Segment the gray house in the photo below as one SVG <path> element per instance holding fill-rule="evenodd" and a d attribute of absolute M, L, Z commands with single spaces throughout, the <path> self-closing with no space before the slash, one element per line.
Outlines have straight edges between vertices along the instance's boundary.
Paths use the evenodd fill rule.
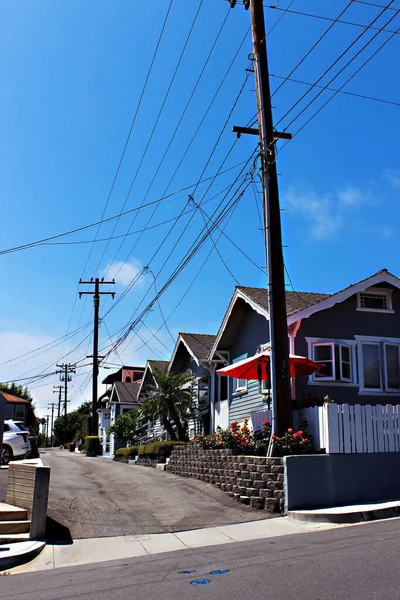
<path fill-rule="evenodd" d="M 138 400 L 139 404 L 154 393 L 154 389 L 157 388 L 157 382 L 155 378 L 155 372 L 159 371 L 166 372 L 168 368 L 169 362 L 161 360 L 148 360 L 144 372 L 138 391 Z M 146 443 L 158 439 L 167 440 L 167 433 L 158 418 L 155 422 L 148 422 L 143 428 L 140 439 L 141 443 Z"/>
<path fill-rule="evenodd" d="M 326 394 L 337 403 L 364 404 L 398 403 L 400 396 L 400 280 L 385 269 L 334 294 L 326 294 L 302 292 L 286 292 L 290 353 L 308 357 L 324 365 L 319 371 L 309 377 L 299 377 L 292 380 L 292 397 L 296 404 L 302 406 L 321 404 Z M 214 366 L 219 359 L 229 364 L 253 355 L 260 346 L 269 342 L 268 319 L 268 292 L 262 288 L 237 287 L 234 293 L 217 335 L 210 356 Z M 266 410 L 270 394 L 266 382 L 237 380 L 217 375 L 212 378 L 212 401 L 215 425 L 225 426 L 232 420 L 242 420 L 253 412 Z"/>
<path fill-rule="evenodd" d="M 210 429 L 210 380 L 212 369 L 211 362 L 209 358 L 215 341 L 215 335 L 191 333 L 179 333 L 178 337 L 168 368 L 169 371 L 176 372 L 187 372 L 194 377 L 193 390 L 195 397 L 196 412 L 194 418 L 189 421 L 189 435 L 191 438 L 198 433 L 208 433 Z"/>

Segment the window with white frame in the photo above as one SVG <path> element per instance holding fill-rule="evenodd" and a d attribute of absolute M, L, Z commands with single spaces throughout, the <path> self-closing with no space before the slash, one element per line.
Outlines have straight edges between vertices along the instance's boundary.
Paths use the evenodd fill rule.
<path fill-rule="evenodd" d="M 392 297 L 391 299 L 392 290 L 384 288 L 370 288 L 357 294 L 357 310 L 373 312 L 385 312 L 392 311 Z"/>
<path fill-rule="evenodd" d="M 360 390 L 367 392 L 400 392 L 400 343 L 370 341 L 360 341 L 359 351 L 360 373 Z"/>
<path fill-rule="evenodd" d="M 247 390 L 247 380 L 241 379 L 234 379 L 233 382 L 233 391 L 234 393 L 239 392 L 246 392 Z M 247 353 L 246 353 L 234 359 L 233 358 L 232 364 L 238 362 L 247 358 Z"/>
<path fill-rule="evenodd" d="M 335 381 L 349 383 L 353 383 L 352 350 L 351 344 L 330 342 L 318 342 L 312 344 L 312 359 L 316 362 L 322 364 L 321 368 L 314 373 L 312 377 L 314 381 Z"/>

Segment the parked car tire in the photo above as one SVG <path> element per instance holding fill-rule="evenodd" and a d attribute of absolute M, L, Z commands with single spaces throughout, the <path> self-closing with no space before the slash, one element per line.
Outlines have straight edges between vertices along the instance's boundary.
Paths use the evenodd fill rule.
<path fill-rule="evenodd" d="M 10 446 L 4 444 L 2 448 L 1 463 L 3 465 L 8 465 L 11 460 L 12 460 L 13 456 L 13 452 Z"/>

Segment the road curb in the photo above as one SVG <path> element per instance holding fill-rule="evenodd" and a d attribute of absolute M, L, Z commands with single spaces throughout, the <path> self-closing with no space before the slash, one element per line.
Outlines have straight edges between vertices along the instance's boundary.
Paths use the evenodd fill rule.
<path fill-rule="evenodd" d="M 4 571 L 23 565 L 31 561 L 39 555 L 46 545 L 46 542 L 37 542 L 31 541 L 29 542 L 23 542 L 1 545 L 0 548 L 0 573 L 4 574 Z"/>

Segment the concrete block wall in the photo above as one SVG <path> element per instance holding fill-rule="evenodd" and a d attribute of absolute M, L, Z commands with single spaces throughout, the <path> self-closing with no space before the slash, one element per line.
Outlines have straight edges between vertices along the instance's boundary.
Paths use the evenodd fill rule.
<path fill-rule="evenodd" d="M 178 446 L 173 451 L 166 467 L 167 471 L 185 477 L 195 478 L 212 484 L 244 504 L 270 512 L 282 512 L 284 499 L 284 470 L 282 458 L 271 458 L 252 456 L 235 455 L 232 450 L 205 450 L 197 446 Z"/>

